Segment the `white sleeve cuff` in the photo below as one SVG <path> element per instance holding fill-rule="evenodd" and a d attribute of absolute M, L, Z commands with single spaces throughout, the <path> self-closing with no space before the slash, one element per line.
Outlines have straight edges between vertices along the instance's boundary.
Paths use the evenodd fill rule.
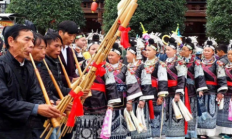
<path fill-rule="evenodd" d="M 186 94 L 184 92 L 184 89 L 178 89 L 177 88 L 176 93 L 181 93 L 182 95 Z"/>
<path fill-rule="evenodd" d="M 141 100 L 149 100 L 154 99 L 154 95 L 149 95 L 147 96 L 142 96 L 138 99 Z"/>
<path fill-rule="evenodd" d="M 111 105 L 116 104 L 121 102 L 121 99 L 119 98 L 115 99 L 112 99 L 108 101 L 108 105 L 111 104 Z"/>
<path fill-rule="evenodd" d="M 131 95 L 127 97 L 127 101 L 132 100 L 138 97 L 143 95 L 142 92 L 138 92 L 138 93 Z"/>
<path fill-rule="evenodd" d="M 158 94 L 158 96 L 162 96 L 160 95 L 164 96 L 162 95 L 167 96 L 169 94 L 168 91 L 160 91 Z"/>
<path fill-rule="evenodd" d="M 208 90 L 208 87 L 201 87 L 197 89 L 196 92 L 204 91 Z"/>
<path fill-rule="evenodd" d="M 223 86 L 219 88 L 218 88 L 217 92 L 223 91 L 227 91 L 228 89 L 228 87 L 227 86 Z"/>

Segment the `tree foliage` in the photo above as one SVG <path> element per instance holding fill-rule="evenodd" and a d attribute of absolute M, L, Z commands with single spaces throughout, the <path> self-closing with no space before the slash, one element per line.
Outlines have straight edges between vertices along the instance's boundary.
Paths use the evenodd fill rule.
<path fill-rule="evenodd" d="M 232 40 L 232 32 L 231 34 L 232 28 L 232 1 L 230 0 L 207 0 L 207 23 L 206 25 L 207 35 L 213 37 L 217 39 L 217 41 L 229 41 L 231 38 Z"/>
<path fill-rule="evenodd" d="M 187 0 L 138 0 L 138 7 L 130 23 L 131 31 L 131 32 L 134 37 L 137 33 L 141 35 L 142 31 L 142 29 L 140 25 L 140 22 L 142 22 L 146 30 L 155 32 L 159 32 L 164 34 L 168 34 L 172 31 L 175 31 L 176 27 L 179 22 L 181 32 L 183 31 L 185 27 L 184 23 L 185 19 L 186 5 L 185 7 L 186 1 Z M 106 32 L 109 30 L 117 16 L 117 5 L 120 0 L 105 0 L 105 8 L 103 24 L 104 24 L 103 28 Z"/>
<path fill-rule="evenodd" d="M 71 20 L 75 22 L 80 26 L 84 26 L 85 25 L 85 21 L 83 12 L 81 8 L 81 4 L 82 0 L 11 0 L 11 2 L 8 6 L 7 8 L 7 12 L 12 13 L 16 13 L 22 15 L 28 20 L 32 21 L 36 26 L 40 33 L 44 34 L 47 28 L 56 28 L 57 24 L 65 20 Z M 22 19 L 21 22 L 23 22 Z"/>

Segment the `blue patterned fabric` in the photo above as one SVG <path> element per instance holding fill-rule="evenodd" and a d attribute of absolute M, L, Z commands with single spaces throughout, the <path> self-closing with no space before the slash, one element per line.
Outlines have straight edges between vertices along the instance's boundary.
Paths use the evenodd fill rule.
<path fill-rule="evenodd" d="M 160 137 L 161 123 L 162 115 L 162 108 L 163 106 L 161 105 L 157 105 L 156 102 L 153 102 L 154 109 L 155 119 L 151 120 L 152 138 L 153 137 Z M 165 135 L 167 128 L 167 123 L 165 122 L 166 120 L 166 116 L 167 106 L 169 105 L 165 104 L 168 102 L 166 100 L 164 103 L 165 108 L 164 106 L 163 115 L 163 124 L 162 133 L 161 135 Z"/>
<path fill-rule="evenodd" d="M 208 113 L 210 117 L 205 120 L 204 119 L 202 116 L 198 117 L 198 128 L 207 129 L 212 129 L 216 128 L 216 124 L 217 112 L 216 95 L 212 94 L 208 94 L 203 96 L 203 101 L 204 101 L 203 103 L 205 104 L 206 110 Z"/>
<path fill-rule="evenodd" d="M 216 124 L 217 122 L 217 126 L 225 127 L 230 128 L 232 128 L 232 121 L 230 121 L 228 120 L 229 106 L 230 101 L 231 97 L 227 96 L 229 97 L 225 97 L 224 100 L 224 108 L 222 110 L 218 110 L 218 114 Z"/>
<path fill-rule="evenodd" d="M 166 113 L 167 120 L 166 121 L 167 123 L 166 138 L 183 138 L 185 137 L 184 128 L 184 118 L 180 119 L 176 119 L 172 104 L 172 101 L 174 97 L 168 97 L 167 100 L 168 109 Z M 183 98 L 182 99 L 183 101 Z"/>

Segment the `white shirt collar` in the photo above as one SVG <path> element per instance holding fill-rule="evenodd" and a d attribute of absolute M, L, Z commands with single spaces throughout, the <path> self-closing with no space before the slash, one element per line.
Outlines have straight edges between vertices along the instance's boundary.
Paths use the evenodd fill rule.
<path fill-rule="evenodd" d="M 63 46 L 61 49 L 61 51 L 65 61 L 66 66 L 67 64 L 67 50 L 68 46 L 66 44 L 64 48 Z"/>
<path fill-rule="evenodd" d="M 25 58 L 23 61 L 24 62 L 19 62 L 19 63 L 21 67 L 24 66 L 25 62 Z"/>
<path fill-rule="evenodd" d="M 65 47 L 62 47 L 62 50 L 66 49 L 70 46 L 65 45 Z"/>

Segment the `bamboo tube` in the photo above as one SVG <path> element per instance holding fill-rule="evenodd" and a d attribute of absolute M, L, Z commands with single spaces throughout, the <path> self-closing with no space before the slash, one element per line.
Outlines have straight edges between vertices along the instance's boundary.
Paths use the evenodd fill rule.
<path fill-rule="evenodd" d="M 34 68 L 35 72 L 41 88 L 43 95 L 45 99 L 46 104 L 51 105 L 50 100 L 47 93 L 41 77 L 39 72 L 34 62 L 33 58 L 31 54 L 29 54 L 30 58 Z M 51 120 L 53 127 L 57 127 L 61 125 L 59 123 L 55 118 L 51 118 Z"/>
<path fill-rule="evenodd" d="M 48 125 L 45 129 L 40 136 L 41 139 L 47 131 L 51 126 L 50 127 L 50 123 L 48 123 Z"/>
<path fill-rule="evenodd" d="M 60 88 L 57 83 L 53 75 L 46 62 L 45 59 L 43 60 L 48 71 L 53 83 L 54 84 L 58 94 L 61 100 L 64 98 L 64 97 L 60 89 Z M 70 112 L 71 111 L 66 111 L 66 113 L 65 111 L 66 115 L 67 116 L 62 118 L 60 125 L 60 127 L 65 123 L 65 119 L 67 119 L 66 117 L 67 117 L 69 116 Z"/>
<path fill-rule="evenodd" d="M 60 58 L 60 56 L 58 56 L 58 58 L 60 62 L 62 70 L 64 74 L 66 80 L 69 88 L 71 88 L 71 83 L 69 77 L 65 68 Z"/>
<path fill-rule="evenodd" d="M 64 97 L 60 89 L 60 88 L 57 83 L 53 75 L 46 62 L 44 58 L 43 61 L 47 69 L 50 76 L 55 87 L 60 98 L 61 99 L 65 98 Z"/>
<path fill-rule="evenodd" d="M 73 48 L 71 48 L 73 53 L 73 55 L 76 65 L 76 67 L 78 70 L 79 75 L 83 74 L 82 73 L 82 71 L 79 64 L 76 56 Z"/>
<path fill-rule="evenodd" d="M 55 128 L 51 128 L 48 133 L 46 137 L 45 138 L 45 139 L 49 139 L 54 129 Z"/>

